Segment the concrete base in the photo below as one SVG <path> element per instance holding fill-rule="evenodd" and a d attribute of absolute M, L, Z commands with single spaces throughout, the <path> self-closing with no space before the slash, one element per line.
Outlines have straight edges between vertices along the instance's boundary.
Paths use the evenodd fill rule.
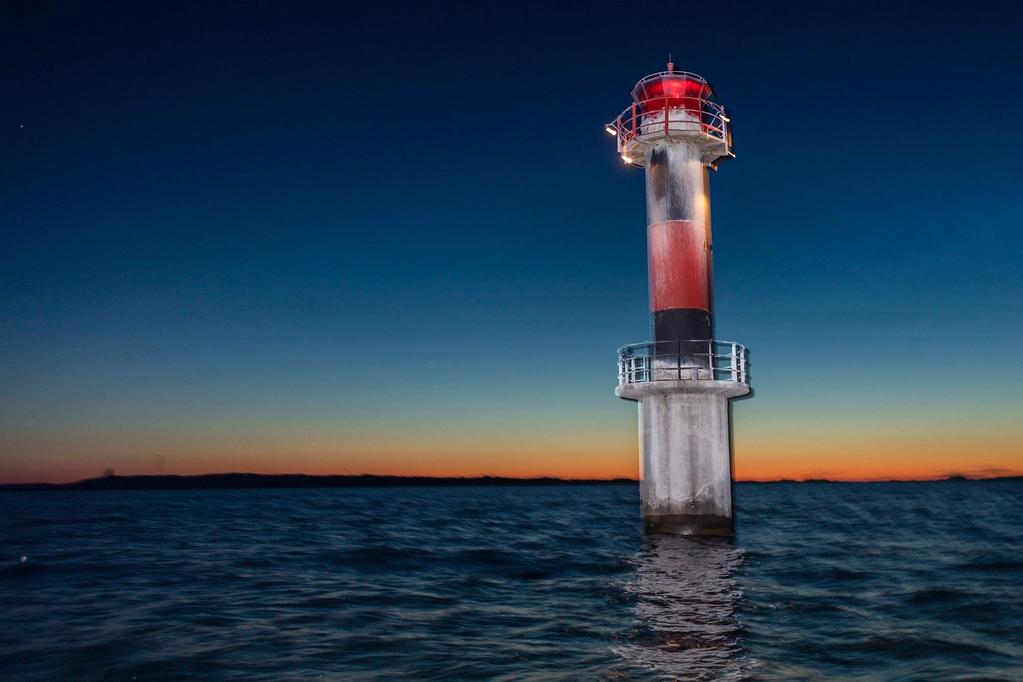
<path fill-rule="evenodd" d="M 678 514 L 676 515 L 644 515 L 644 525 L 646 532 L 676 535 L 689 535 L 731 537 L 734 533 L 732 516 L 724 516 L 689 514 Z"/>
<path fill-rule="evenodd" d="M 749 393 L 749 385 L 732 382 L 695 380 L 639 383 L 619 387 L 615 394 L 639 402 L 640 462 L 642 514 L 648 531 L 679 534 L 728 536 L 733 534 L 731 485 L 732 479 L 728 405 L 729 398 Z"/>

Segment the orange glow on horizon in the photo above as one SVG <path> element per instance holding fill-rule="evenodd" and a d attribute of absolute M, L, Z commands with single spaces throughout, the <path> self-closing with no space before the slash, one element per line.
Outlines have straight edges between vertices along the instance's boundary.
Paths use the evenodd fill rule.
<path fill-rule="evenodd" d="M 32 432 L 22 438 L 0 443 L 0 482 L 66 482 L 99 476 L 107 466 L 124 475 L 160 474 L 154 464 L 157 452 L 163 473 L 183 475 L 225 472 L 332 474 L 342 475 L 475 476 L 586 478 L 638 478 L 638 450 L 634 413 L 623 408 L 613 419 L 594 422 L 585 417 L 543 422 L 514 421 L 460 424 L 456 430 L 443 420 L 405 423 L 403 431 L 385 432 L 374 424 L 336 425 L 243 422 L 201 430 L 169 429 L 155 435 L 148 429 L 118 431 Z M 819 420 L 738 420 L 733 443 L 735 480 L 758 481 L 821 479 L 847 481 L 937 479 L 956 474 L 980 478 L 1023 474 L 1023 431 L 1008 421 L 981 426 L 959 422 L 886 421 L 872 416 L 845 423 Z"/>
<path fill-rule="evenodd" d="M 168 453 L 166 473 L 183 475 L 226 472 L 330 474 L 355 475 L 359 474 L 472 477 L 485 476 L 587 479 L 638 478 L 637 447 L 630 432 L 619 435 L 584 438 L 510 439 L 499 446 L 436 441 L 378 444 L 354 443 L 345 448 L 332 442 L 292 449 L 285 443 L 239 452 L 233 442 L 207 447 L 192 447 Z M 796 442 L 778 437 L 736 438 L 734 473 L 737 481 L 766 481 L 820 479 L 845 481 L 914 480 L 941 479 L 958 473 L 975 479 L 1023 474 L 1023 439 L 1003 434 L 998 436 L 947 438 L 902 438 L 882 437 L 836 440 L 810 437 Z M 91 462 L 107 462 L 120 475 L 153 474 L 149 459 L 107 456 L 99 450 L 60 460 L 60 466 L 46 466 L 37 460 L 4 472 L 0 482 L 65 482 L 98 476 L 101 470 Z"/>

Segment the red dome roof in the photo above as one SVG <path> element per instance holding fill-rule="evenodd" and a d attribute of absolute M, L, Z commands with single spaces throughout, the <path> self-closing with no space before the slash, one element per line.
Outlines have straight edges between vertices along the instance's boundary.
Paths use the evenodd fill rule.
<path fill-rule="evenodd" d="M 672 109 L 686 109 L 698 111 L 702 108 L 699 100 L 712 98 L 714 93 L 709 84 L 697 75 L 682 72 L 670 72 L 645 78 L 637 83 L 632 92 L 633 99 L 643 106 L 643 110 Z"/>

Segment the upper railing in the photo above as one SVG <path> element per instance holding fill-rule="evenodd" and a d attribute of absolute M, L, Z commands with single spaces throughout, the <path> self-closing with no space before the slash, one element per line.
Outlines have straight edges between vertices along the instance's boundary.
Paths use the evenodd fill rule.
<path fill-rule="evenodd" d="M 646 76 L 639 80 L 633 90 L 633 92 L 642 92 L 646 85 L 667 77 L 686 80 L 701 84 L 709 88 L 709 82 L 702 76 L 692 72 L 677 70 L 672 66 L 671 70 L 656 72 Z"/>
<path fill-rule="evenodd" d="M 731 342 L 711 340 L 688 340 L 684 341 L 664 341 L 633 344 L 620 348 L 618 352 L 619 367 L 618 376 L 619 386 L 657 381 L 713 380 L 748 383 L 747 352 L 744 346 Z"/>
<path fill-rule="evenodd" d="M 719 159 L 733 156 L 730 126 L 730 121 L 723 106 L 711 100 L 694 97 L 663 96 L 635 102 L 607 126 L 607 131 L 617 137 L 618 152 L 626 163 L 643 166 L 645 149 L 658 141 L 690 139 L 705 148 L 706 161 L 712 164 Z"/>

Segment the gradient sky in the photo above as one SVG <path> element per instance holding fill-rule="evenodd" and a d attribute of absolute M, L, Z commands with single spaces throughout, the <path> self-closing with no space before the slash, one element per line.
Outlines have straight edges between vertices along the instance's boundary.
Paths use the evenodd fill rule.
<path fill-rule="evenodd" d="M 708 77 L 733 116 L 737 157 L 712 176 L 717 336 L 749 345 L 755 398 L 735 403 L 735 466 L 738 479 L 821 478 L 865 479 L 1023 473 L 1022 346 L 1023 340 L 1023 11 L 1017 3 L 660 4 L 650 17 L 627 5 L 507 3 L 471 9 L 432 3 L 275 3 L 31 3 L 0 8 L 0 71 L 5 93 L 0 122 L 0 481 L 73 480 L 112 467 L 119 473 L 261 472 L 636 476 L 636 405 L 613 398 L 616 347 L 648 338 L 643 172 L 623 166 L 602 126 L 628 104 L 632 84 L 667 61 Z"/>

